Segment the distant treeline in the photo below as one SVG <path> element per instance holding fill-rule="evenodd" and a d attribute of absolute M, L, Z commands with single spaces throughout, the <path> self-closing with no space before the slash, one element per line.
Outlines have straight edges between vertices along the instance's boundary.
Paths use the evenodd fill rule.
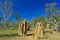
<path fill-rule="evenodd" d="M 14 5 L 12 1 L 11 3 L 9 0 L 4 0 L 4 2 L 2 3 L 0 3 L 0 10 L 1 14 L 0 19 L 0 28 L 5 29 L 11 28 L 12 29 L 16 28 L 17 30 L 18 24 L 24 19 L 22 18 L 21 18 L 19 14 L 17 13 L 19 12 L 17 12 L 13 14 L 13 6 Z M 51 26 L 52 27 L 53 25 L 55 29 L 56 28 L 60 27 L 59 23 L 60 25 L 60 18 L 59 9 L 57 9 L 56 5 L 58 4 L 55 2 L 51 3 L 49 3 L 45 4 L 45 8 L 46 14 L 45 16 L 38 16 L 35 18 L 34 18 L 30 21 L 28 22 L 31 23 L 31 27 L 35 27 L 36 22 L 42 22 L 44 25 L 45 27 L 48 22 Z M 18 21 L 14 22 L 9 18 L 13 15 L 14 17 L 14 18 Z"/>

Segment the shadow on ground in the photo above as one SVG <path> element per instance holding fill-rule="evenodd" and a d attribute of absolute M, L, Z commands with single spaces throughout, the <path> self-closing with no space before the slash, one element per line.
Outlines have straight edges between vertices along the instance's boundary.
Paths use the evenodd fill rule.
<path fill-rule="evenodd" d="M 32 36 L 34 34 L 28 34 L 25 36 Z"/>

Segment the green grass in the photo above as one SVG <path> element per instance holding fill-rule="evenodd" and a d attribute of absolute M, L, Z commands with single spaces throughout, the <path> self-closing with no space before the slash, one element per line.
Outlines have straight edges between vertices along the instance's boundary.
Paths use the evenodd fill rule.
<path fill-rule="evenodd" d="M 18 34 L 17 35 L 17 30 L 0 30 L 0 38 L 9 37 L 17 36 Z"/>
<path fill-rule="evenodd" d="M 16 30 L 0 30 L 0 40 L 33 40 L 32 35 L 28 36 L 24 36 L 20 37 L 22 36 L 19 37 L 17 33 L 19 32 Z M 40 40 L 60 40 L 60 33 L 58 32 L 53 31 L 53 34 L 47 33 L 46 33 L 44 37 L 46 38 L 43 39 L 37 39 Z M 28 31 L 27 35 L 28 34 L 34 34 L 34 30 L 32 31 Z M 48 32 L 51 32 L 51 30 L 48 30 Z"/>
<path fill-rule="evenodd" d="M 47 29 L 46 32 L 49 33 L 53 34 L 53 30 L 51 29 Z"/>
<path fill-rule="evenodd" d="M 17 30 L 2 30 L 1 32 L 0 30 L 0 34 L 7 34 L 11 35 L 12 34 L 16 34 L 17 32 Z"/>

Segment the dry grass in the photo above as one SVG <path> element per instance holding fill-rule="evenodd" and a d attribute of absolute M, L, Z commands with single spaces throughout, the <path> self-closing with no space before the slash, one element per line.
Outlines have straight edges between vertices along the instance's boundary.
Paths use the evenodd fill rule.
<path fill-rule="evenodd" d="M 33 33 L 34 35 L 34 30 L 28 31 L 27 35 L 23 36 L 18 36 L 17 34 L 17 30 L 8 30 L 10 31 L 6 30 L 2 30 L 4 31 L 0 31 L 0 40 L 35 40 L 34 37 Z M 60 33 L 59 32 L 55 32 L 54 30 L 53 34 L 47 33 L 45 35 L 43 39 L 39 39 L 39 38 L 36 40 L 60 40 Z"/>

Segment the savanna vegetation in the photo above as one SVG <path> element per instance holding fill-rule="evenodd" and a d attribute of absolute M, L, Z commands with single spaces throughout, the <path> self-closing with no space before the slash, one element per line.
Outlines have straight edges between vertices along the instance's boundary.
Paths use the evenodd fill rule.
<path fill-rule="evenodd" d="M 29 38 L 29 40 L 33 40 L 33 39 L 31 39 L 32 38 L 32 36 L 21 36 L 19 37 L 17 33 L 18 33 L 18 30 L 17 29 L 18 29 L 18 25 L 23 20 L 23 18 L 21 18 L 18 12 L 13 13 L 13 6 L 14 6 L 14 3 L 7 0 L 4 0 L 3 4 L 2 2 L 0 2 L 0 14 L 2 15 L 0 16 L 0 40 L 27 40 L 27 38 Z M 60 13 L 59 14 L 60 10 L 58 10 L 58 8 L 56 6 L 58 3 L 54 2 L 53 3 L 47 3 L 45 4 L 45 11 L 46 11 L 46 15 L 43 16 L 37 16 L 36 18 L 32 18 L 32 20 L 28 22 L 31 24 L 31 31 L 28 31 L 28 34 L 30 34 L 31 33 L 34 34 L 34 29 L 36 25 L 36 22 L 42 22 L 44 26 L 44 29 L 46 29 L 46 26 L 47 24 L 50 24 L 50 30 L 46 31 L 49 32 L 49 33 L 46 33 L 46 35 L 45 36 L 46 38 L 45 39 L 41 39 L 41 40 L 60 40 L 60 33 L 59 32 L 60 32 Z M 12 21 L 10 17 L 13 15 L 16 20 L 16 22 Z M 49 34 L 49 33 L 52 33 L 52 34 Z M 40 40 L 40 39 L 37 39 Z M 53 30 L 52 29 L 53 29 Z M 47 34 L 48 34 L 48 35 Z M 47 36 L 46 36 L 47 35 Z"/>

